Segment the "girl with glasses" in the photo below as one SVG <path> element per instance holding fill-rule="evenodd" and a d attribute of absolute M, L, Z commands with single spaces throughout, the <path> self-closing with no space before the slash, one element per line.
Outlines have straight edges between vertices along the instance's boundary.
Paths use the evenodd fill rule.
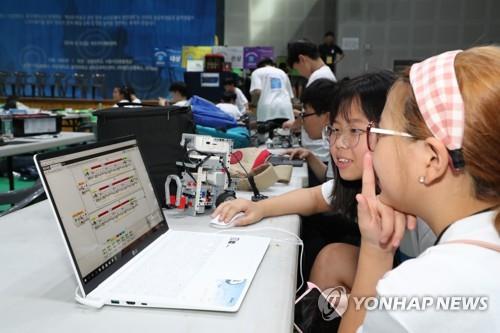
<path fill-rule="evenodd" d="M 266 217 L 294 214 L 306 216 L 314 214 L 332 212 L 355 225 L 357 219 L 355 195 L 361 191 L 362 164 L 363 156 L 368 150 L 366 135 L 367 126 L 371 122 L 378 122 L 385 103 L 388 91 L 396 78 L 390 71 L 366 74 L 339 83 L 330 115 L 330 130 L 325 131 L 330 141 L 330 152 L 334 167 L 334 179 L 315 187 L 296 190 L 289 193 L 257 202 L 239 199 L 223 203 L 211 215 L 227 222 L 237 213 L 244 212 L 245 216 L 238 220 L 238 225 L 246 225 L 255 223 Z M 344 285 L 350 288 L 355 275 L 359 238 L 350 240 L 354 245 L 340 243 L 329 245 L 318 255 L 311 271 L 310 280 L 322 288 Z M 335 223 L 337 219 L 333 218 L 330 223 Z"/>

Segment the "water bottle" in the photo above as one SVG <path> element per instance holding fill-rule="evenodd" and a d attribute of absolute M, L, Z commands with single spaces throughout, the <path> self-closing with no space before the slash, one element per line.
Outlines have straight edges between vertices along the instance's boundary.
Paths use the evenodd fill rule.
<path fill-rule="evenodd" d="M 2 133 L 3 138 L 8 139 L 12 139 L 13 137 L 12 118 L 13 117 L 9 114 L 6 114 L 2 116 L 1 115 Z"/>

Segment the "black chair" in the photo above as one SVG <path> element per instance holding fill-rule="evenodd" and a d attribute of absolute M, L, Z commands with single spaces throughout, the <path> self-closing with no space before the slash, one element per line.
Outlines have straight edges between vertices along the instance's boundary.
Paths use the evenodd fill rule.
<path fill-rule="evenodd" d="M 58 97 L 66 97 L 66 85 L 64 81 L 66 74 L 62 72 L 57 72 L 53 74 L 53 83 L 51 86 L 51 96 L 56 98 L 56 93 Z"/>
<path fill-rule="evenodd" d="M 0 96 L 7 96 L 7 82 L 10 76 L 10 73 L 5 71 L 0 71 Z"/>
<path fill-rule="evenodd" d="M 100 97 L 103 99 L 105 98 L 105 74 L 99 73 L 95 73 L 97 74 L 92 74 L 92 99 L 96 99 L 96 92 L 98 89 Z"/>
<path fill-rule="evenodd" d="M 87 98 L 87 92 L 88 88 L 87 81 L 87 76 L 83 73 L 74 73 L 73 75 L 72 94 L 72 98 L 76 98 L 76 91 L 79 90 L 80 92 L 80 98 L 84 99 Z"/>
<path fill-rule="evenodd" d="M 15 80 L 13 86 L 13 94 L 17 96 L 26 96 L 25 89 L 27 81 L 27 79 L 29 76 L 26 72 L 22 71 L 16 71 L 18 72 L 14 72 L 14 76 Z"/>
<path fill-rule="evenodd" d="M 38 180 L 32 187 L 18 190 L 11 191 L 4 193 L 0 193 L 0 204 L 8 204 L 13 205 L 8 209 L 0 213 L 0 217 L 21 209 L 33 203 L 43 200 L 45 192 L 40 180 Z"/>
<path fill-rule="evenodd" d="M 39 97 L 45 97 L 46 95 L 45 91 L 48 74 L 45 72 L 41 72 L 37 71 L 34 75 L 35 81 L 34 79 L 34 83 L 32 86 L 32 94 L 33 96 L 37 95 Z"/>

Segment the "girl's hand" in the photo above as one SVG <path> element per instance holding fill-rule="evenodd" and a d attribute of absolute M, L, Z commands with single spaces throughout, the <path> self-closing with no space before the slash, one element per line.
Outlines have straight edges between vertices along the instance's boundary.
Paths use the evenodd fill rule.
<path fill-rule="evenodd" d="M 356 199 L 358 203 L 358 222 L 362 236 L 362 243 L 380 251 L 393 253 L 399 245 L 404 235 L 406 227 L 411 230 L 415 228 L 416 224 L 416 220 L 415 216 L 402 213 L 382 203 L 376 194 L 376 185 L 371 153 L 367 153 L 364 158 L 363 165 L 362 188 L 362 193 L 357 195 Z"/>
<path fill-rule="evenodd" d="M 254 202 L 248 200 L 242 199 L 234 199 L 236 200 L 226 201 L 219 205 L 216 209 L 211 215 L 214 218 L 218 216 L 220 221 L 229 222 L 238 212 L 243 212 L 245 215 L 238 219 L 236 223 L 238 226 L 242 226 L 252 224 L 257 222 L 261 220 L 264 216 L 263 210 L 260 205 Z"/>
<path fill-rule="evenodd" d="M 158 104 L 161 106 L 169 106 L 169 101 L 166 99 L 162 97 L 158 97 Z"/>
<path fill-rule="evenodd" d="M 283 155 L 289 155 L 290 157 L 290 159 L 298 159 L 307 160 L 311 153 L 309 150 L 302 148 L 296 148 L 292 149 L 288 149 L 283 152 Z"/>

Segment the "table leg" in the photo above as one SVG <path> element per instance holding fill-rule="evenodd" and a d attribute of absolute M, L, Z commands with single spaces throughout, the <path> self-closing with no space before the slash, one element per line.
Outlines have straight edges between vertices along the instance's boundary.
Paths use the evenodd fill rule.
<path fill-rule="evenodd" d="M 7 166 L 7 170 L 9 182 L 9 188 L 12 192 L 14 189 L 14 184 L 13 165 L 13 160 L 12 156 L 7 156 L 6 158 Z"/>

